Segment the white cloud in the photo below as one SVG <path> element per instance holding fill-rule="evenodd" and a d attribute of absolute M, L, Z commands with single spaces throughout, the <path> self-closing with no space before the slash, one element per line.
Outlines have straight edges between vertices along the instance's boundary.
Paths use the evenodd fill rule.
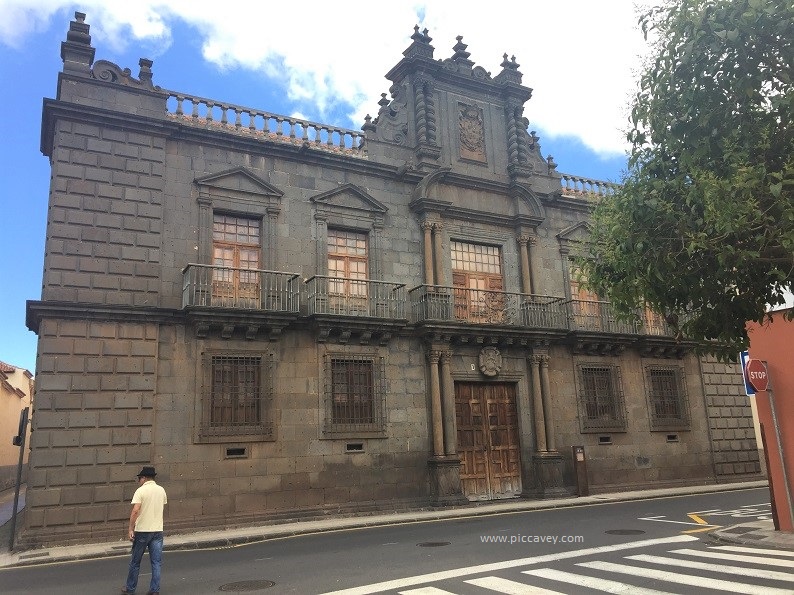
<path fill-rule="evenodd" d="M 517 57 L 525 84 L 535 91 L 524 112 L 532 126 L 555 136 L 574 136 L 595 151 L 606 154 L 622 153 L 626 148 L 622 131 L 626 127 L 627 104 L 643 45 L 631 0 L 612 0 L 608 3 L 585 0 L 559 0 L 553 3 L 531 0 L 518 3 L 505 0 L 470 4 L 440 0 L 421 2 L 398 0 L 386 3 L 357 0 L 342 2 L 299 0 L 287 4 L 264 2 L 237 2 L 227 11 L 222 4 L 185 0 L 156 0 L 116 1 L 85 0 L 80 4 L 95 40 L 119 48 L 125 44 L 145 40 L 166 48 L 170 41 L 170 26 L 177 18 L 193 27 L 200 36 L 204 58 L 222 68 L 236 67 L 259 71 L 285 81 L 288 98 L 313 102 L 321 115 L 342 103 L 349 106 L 356 126 L 377 109 L 376 99 L 390 86 L 383 76 L 401 57 L 416 24 L 429 29 L 437 60 L 451 57 L 456 35 L 462 35 L 474 62 L 497 75 L 504 52 Z M 68 16 L 71 3 L 59 0 L 0 0 L 5 19 L 0 23 L 0 41 L 17 48 L 46 25 L 57 10 Z"/>

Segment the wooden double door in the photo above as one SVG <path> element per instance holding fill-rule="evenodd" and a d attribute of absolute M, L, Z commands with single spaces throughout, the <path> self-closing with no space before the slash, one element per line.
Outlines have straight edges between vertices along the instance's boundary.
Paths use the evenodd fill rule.
<path fill-rule="evenodd" d="M 457 382 L 455 386 L 457 441 L 458 453 L 461 459 L 460 475 L 463 493 L 469 500 L 484 500 L 514 497 L 521 493 L 521 478 L 520 447 L 515 384 L 505 383 L 471 383 Z"/>

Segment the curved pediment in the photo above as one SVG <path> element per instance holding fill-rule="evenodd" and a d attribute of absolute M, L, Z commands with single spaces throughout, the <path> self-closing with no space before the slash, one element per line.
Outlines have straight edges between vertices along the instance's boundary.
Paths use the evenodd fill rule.
<path fill-rule="evenodd" d="M 544 221 L 546 217 L 545 210 L 540 200 L 534 192 L 529 188 L 521 184 L 515 184 L 511 186 L 511 195 L 520 200 L 519 207 L 519 213 L 530 218 L 538 225 Z"/>

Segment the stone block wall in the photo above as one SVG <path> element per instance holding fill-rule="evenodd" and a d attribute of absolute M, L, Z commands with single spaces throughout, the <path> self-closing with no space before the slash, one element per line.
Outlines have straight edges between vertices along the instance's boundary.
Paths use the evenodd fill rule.
<path fill-rule="evenodd" d="M 76 540 L 101 534 L 108 536 L 123 534 L 125 520 L 129 515 L 129 501 L 137 485 L 135 477 L 141 466 L 151 462 L 155 409 L 155 385 L 157 361 L 158 329 L 156 324 L 47 319 L 41 322 L 39 333 L 39 356 L 37 364 L 36 410 L 32 420 L 31 448 L 35 451 L 30 461 L 26 507 L 26 529 L 21 538 L 20 545 L 33 546 L 57 536 L 58 540 Z"/>
<path fill-rule="evenodd" d="M 755 435 L 752 408 L 749 397 L 745 393 L 741 368 L 738 363 L 720 362 L 710 356 L 702 361 L 703 384 L 707 402 L 708 417 L 714 454 L 716 474 L 723 479 L 732 478 L 740 479 L 747 476 L 756 476 L 761 473 L 761 463 Z"/>
<path fill-rule="evenodd" d="M 42 299 L 60 302 L 136 306 L 157 306 L 159 289 L 161 232 L 163 223 L 162 202 L 164 163 L 164 139 L 149 135 L 81 122 L 58 120 L 52 159 L 52 181 L 45 250 L 46 254 Z"/>

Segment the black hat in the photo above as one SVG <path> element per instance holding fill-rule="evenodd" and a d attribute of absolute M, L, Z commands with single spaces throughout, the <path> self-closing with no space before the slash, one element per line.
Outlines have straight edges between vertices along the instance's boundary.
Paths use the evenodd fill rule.
<path fill-rule="evenodd" d="M 154 467 L 150 466 L 144 466 L 141 471 L 137 476 L 138 477 L 150 477 L 152 478 L 156 476 L 156 472 Z"/>

